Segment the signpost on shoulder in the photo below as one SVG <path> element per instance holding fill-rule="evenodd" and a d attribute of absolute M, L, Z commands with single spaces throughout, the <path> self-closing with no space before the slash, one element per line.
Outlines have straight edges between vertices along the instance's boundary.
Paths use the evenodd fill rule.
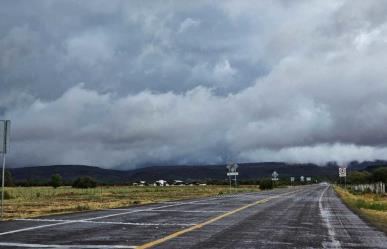
<path fill-rule="evenodd" d="M 236 171 L 239 166 L 238 164 L 234 163 L 230 163 L 226 166 L 228 170 L 227 176 L 229 177 L 230 189 L 230 193 L 231 191 L 231 177 L 234 176 L 235 186 L 236 188 L 237 184 L 237 175 L 238 175 L 240 174 Z"/>
<path fill-rule="evenodd" d="M 4 197 L 5 177 L 5 154 L 9 151 L 10 137 L 10 120 L 0 120 L 0 152 L 2 155 L 2 182 L 1 203 L 1 218 L 3 218 L 4 208 Z"/>
<path fill-rule="evenodd" d="M 346 189 L 346 167 L 339 167 L 339 175 L 340 181 L 341 183 L 341 178 L 344 177 L 345 187 Z"/>
<path fill-rule="evenodd" d="M 272 180 L 274 184 L 275 186 L 275 183 L 279 180 L 278 177 L 279 175 L 275 170 L 272 174 Z"/>
<path fill-rule="evenodd" d="M 290 177 L 291 184 L 293 187 L 294 180 L 295 182 L 295 177 Z"/>

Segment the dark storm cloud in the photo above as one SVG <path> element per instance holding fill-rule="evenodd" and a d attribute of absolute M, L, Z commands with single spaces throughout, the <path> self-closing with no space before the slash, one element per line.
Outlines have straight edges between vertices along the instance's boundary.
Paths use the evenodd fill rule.
<path fill-rule="evenodd" d="M 9 157 L 14 164 L 86 163 L 111 167 L 122 165 L 128 167 L 150 163 L 216 163 L 231 160 L 251 161 L 268 160 L 284 160 L 296 162 L 315 162 L 383 159 L 387 157 L 387 103 L 386 96 L 387 35 L 386 8 L 378 1 L 202 1 L 191 3 L 176 1 L 37 1 L 32 4 L 28 1 L 2 2 L 0 29 L 0 117 L 13 119 L 13 152 Z"/>

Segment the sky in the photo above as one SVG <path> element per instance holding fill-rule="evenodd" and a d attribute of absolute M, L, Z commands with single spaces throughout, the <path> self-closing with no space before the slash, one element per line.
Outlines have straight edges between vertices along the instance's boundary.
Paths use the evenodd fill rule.
<path fill-rule="evenodd" d="M 193 1 L 105 1 L 39 0 L 35 1 L 3 0 L 0 9 L 0 119 L 10 119 L 12 123 L 10 151 L 6 160 L 13 166 L 64 164 L 85 164 L 105 167 L 130 169 L 147 165 L 170 164 L 215 164 L 233 161 L 240 162 L 282 161 L 293 163 L 310 163 L 324 164 L 330 160 L 345 164 L 353 160 L 387 159 L 387 4 L 378 0 L 353 0 Z"/>

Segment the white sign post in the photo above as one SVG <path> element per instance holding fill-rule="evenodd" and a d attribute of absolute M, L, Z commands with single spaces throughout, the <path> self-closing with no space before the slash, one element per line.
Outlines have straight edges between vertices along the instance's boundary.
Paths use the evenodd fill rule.
<path fill-rule="evenodd" d="M 234 176 L 235 186 L 236 188 L 237 184 L 237 175 L 238 175 L 240 174 L 236 171 L 239 166 L 239 165 L 235 163 L 231 163 L 226 166 L 229 171 L 227 174 L 228 178 L 229 176 L 230 190 L 231 193 L 231 177 Z"/>
<path fill-rule="evenodd" d="M 278 177 L 279 175 L 275 170 L 272 174 L 272 181 L 278 181 Z"/>
<path fill-rule="evenodd" d="M 301 176 L 300 179 L 301 182 L 304 182 L 305 179 L 304 176 Z"/>
<path fill-rule="evenodd" d="M 294 180 L 295 182 L 295 177 L 290 177 L 291 184 L 293 187 Z"/>
<path fill-rule="evenodd" d="M 2 163 L 2 183 L 1 204 L 1 218 L 3 218 L 4 208 L 4 201 L 5 181 L 5 155 L 8 151 L 9 150 L 10 132 L 10 120 L 0 120 L 0 154 L 1 152 L 3 158 Z"/>
<path fill-rule="evenodd" d="M 279 174 L 275 171 L 272 173 L 272 177 L 273 185 L 277 185 L 275 184 L 278 180 L 278 178 Z"/>

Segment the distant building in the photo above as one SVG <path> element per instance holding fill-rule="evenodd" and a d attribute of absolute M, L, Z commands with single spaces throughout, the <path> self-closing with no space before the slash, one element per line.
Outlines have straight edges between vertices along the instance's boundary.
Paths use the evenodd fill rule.
<path fill-rule="evenodd" d="M 163 180 L 157 180 L 159 181 L 155 181 L 154 186 L 168 186 L 168 185 L 167 181 Z"/>
<path fill-rule="evenodd" d="M 173 185 L 185 185 L 185 183 L 181 180 L 174 180 L 173 183 Z"/>
<path fill-rule="evenodd" d="M 146 186 L 147 185 L 146 181 L 137 181 L 139 182 L 135 182 L 131 185 L 136 186 Z"/>

